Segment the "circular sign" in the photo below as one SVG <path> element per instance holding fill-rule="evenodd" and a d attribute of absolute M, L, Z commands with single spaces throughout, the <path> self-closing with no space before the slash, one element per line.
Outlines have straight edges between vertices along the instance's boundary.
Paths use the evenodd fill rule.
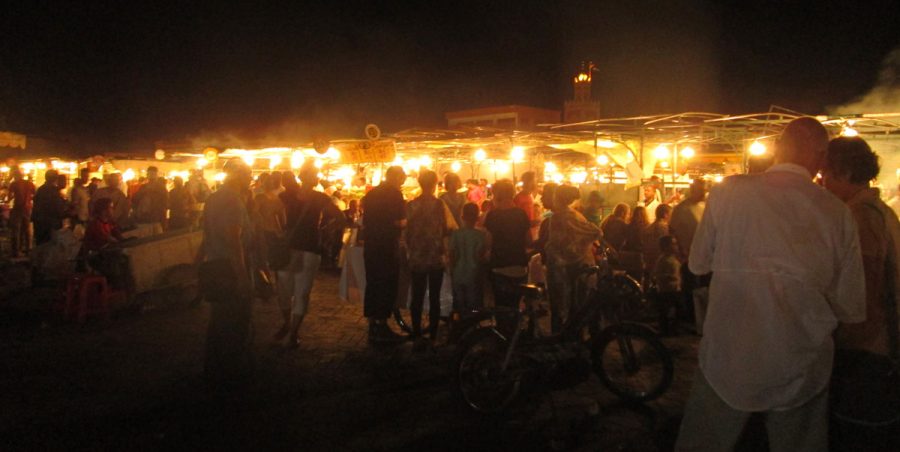
<path fill-rule="evenodd" d="M 325 154 L 328 150 L 330 146 L 330 142 L 328 140 L 320 138 L 316 138 L 318 139 L 314 139 L 313 146 L 317 153 L 321 154 Z"/>
<path fill-rule="evenodd" d="M 166 155 L 165 151 L 161 149 L 157 149 L 154 154 L 154 156 L 157 160 L 161 160 L 165 159 Z"/>
<path fill-rule="evenodd" d="M 213 161 L 217 160 L 218 155 L 219 151 L 216 148 L 212 147 L 208 147 L 204 149 L 203 154 L 204 158 L 208 161 Z"/>
<path fill-rule="evenodd" d="M 369 124 L 365 126 L 364 132 L 367 138 L 371 140 L 375 140 L 380 138 L 381 134 L 380 128 L 374 124 Z"/>

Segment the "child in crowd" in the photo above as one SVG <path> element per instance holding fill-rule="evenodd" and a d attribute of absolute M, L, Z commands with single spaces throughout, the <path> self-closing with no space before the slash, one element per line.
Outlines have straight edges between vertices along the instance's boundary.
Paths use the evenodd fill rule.
<path fill-rule="evenodd" d="M 655 264 L 652 276 L 657 288 L 657 306 L 659 314 L 659 329 L 664 336 L 672 333 L 674 329 L 673 323 L 675 318 L 672 311 L 676 309 L 681 292 L 681 263 L 678 257 L 678 245 L 676 239 L 672 236 L 664 236 L 659 238 L 660 255 Z"/>
<path fill-rule="evenodd" d="M 470 202 L 463 206 L 461 215 L 463 227 L 453 232 L 450 239 L 450 262 L 454 312 L 466 312 L 482 307 L 483 282 L 482 273 L 487 252 L 486 233 L 475 227 L 479 217 L 479 209 L 477 205 Z"/>

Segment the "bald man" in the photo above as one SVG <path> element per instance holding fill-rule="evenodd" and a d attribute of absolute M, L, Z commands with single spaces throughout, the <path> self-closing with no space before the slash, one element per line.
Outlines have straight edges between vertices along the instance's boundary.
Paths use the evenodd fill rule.
<path fill-rule="evenodd" d="M 811 181 L 819 170 L 829 141 L 827 131 L 814 118 L 800 118 L 789 123 L 776 145 L 774 165 L 763 173 L 730 177 L 710 191 L 703 217 L 694 237 L 690 253 L 690 270 L 697 275 L 713 272 L 708 310 L 699 351 L 699 365 L 675 450 L 732 451 L 751 412 L 763 412 L 771 451 L 819 451 L 828 449 L 827 389 L 831 374 L 834 347 L 832 334 L 839 322 L 853 323 L 865 320 L 865 282 L 855 223 L 849 209 L 838 199 Z"/>

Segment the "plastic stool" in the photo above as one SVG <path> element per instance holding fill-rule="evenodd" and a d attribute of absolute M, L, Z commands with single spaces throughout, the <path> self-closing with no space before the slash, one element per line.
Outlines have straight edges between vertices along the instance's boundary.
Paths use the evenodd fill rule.
<path fill-rule="evenodd" d="M 77 321 L 82 324 L 88 315 L 97 313 L 102 315 L 104 319 L 108 319 L 110 314 L 109 306 L 111 293 L 105 277 L 101 275 L 91 274 L 77 274 L 70 278 L 67 285 L 66 295 L 65 316 L 71 318 L 77 311 Z"/>

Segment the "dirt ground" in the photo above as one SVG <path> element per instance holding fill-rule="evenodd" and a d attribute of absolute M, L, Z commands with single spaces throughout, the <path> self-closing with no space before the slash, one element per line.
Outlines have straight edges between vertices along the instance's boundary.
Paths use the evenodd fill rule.
<path fill-rule="evenodd" d="M 594 378 L 574 388 L 531 396 L 509 413 L 493 418 L 472 415 L 452 396 L 449 371 L 454 349 L 448 345 L 418 352 L 409 342 L 389 347 L 372 347 L 366 343 L 366 325 L 361 306 L 337 298 L 338 275 L 323 272 L 316 280 L 310 311 L 301 331 L 301 346 L 295 350 L 286 350 L 271 339 L 281 320 L 274 301 L 254 304 L 255 381 L 245 392 L 223 399 L 211 396 L 200 376 L 209 306 L 159 298 L 140 313 L 124 312 L 108 322 L 90 321 L 82 326 L 58 322 L 50 307 L 60 294 L 53 289 L 12 288 L 0 294 L 0 407 L 0 450 L 168 450 L 174 449 L 273 450 L 604 450 L 651 451 L 671 449 L 696 365 L 697 336 L 685 335 L 665 340 L 677 362 L 673 387 L 659 400 L 640 406 L 622 404 Z M 740 450 L 765 449 L 764 433 L 751 429 Z"/>

